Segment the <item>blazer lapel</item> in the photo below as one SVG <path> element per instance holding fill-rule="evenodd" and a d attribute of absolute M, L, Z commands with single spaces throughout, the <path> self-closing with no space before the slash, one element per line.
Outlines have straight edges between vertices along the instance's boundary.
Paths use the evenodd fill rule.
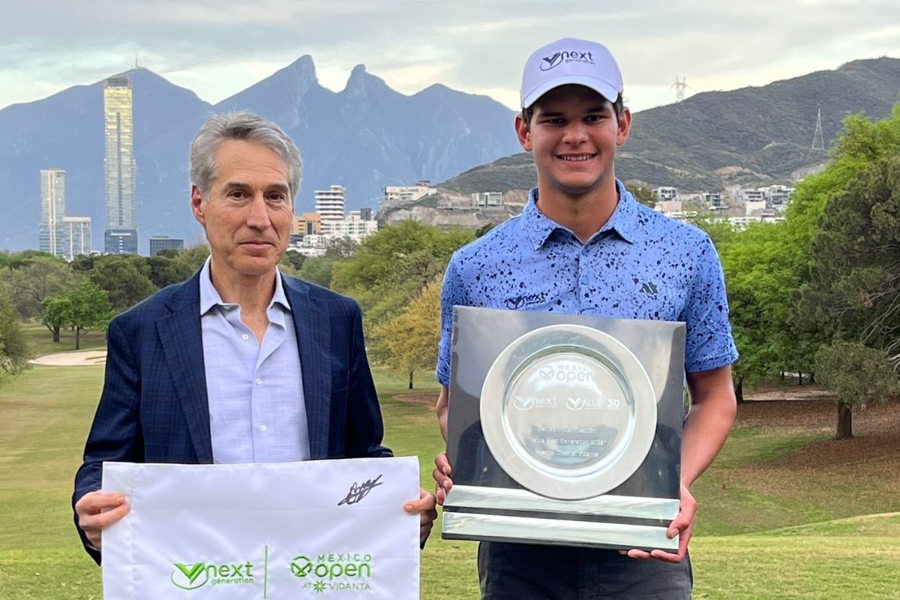
<path fill-rule="evenodd" d="M 305 408 L 307 417 L 311 459 L 323 459 L 328 457 L 328 440 L 330 419 L 331 383 L 331 347 L 330 324 L 327 308 L 310 298 L 309 289 L 294 280 L 287 278 L 283 278 L 285 292 L 291 307 L 291 312 L 295 328 L 300 361 Z"/>
<path fill-rule="evenodd" d="M 199 272 L 186 282 L 167 303 L 171 313 L 157 321 L 157 329 L 172 382 L 185 414 L 192 445 L 200 463 L 213 463 L 210 428 L 208 399 L 205 375 L 200 318 Z"/>

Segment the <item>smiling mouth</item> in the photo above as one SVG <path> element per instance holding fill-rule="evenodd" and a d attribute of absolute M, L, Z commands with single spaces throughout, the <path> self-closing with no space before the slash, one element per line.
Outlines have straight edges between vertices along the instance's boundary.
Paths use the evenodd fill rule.
<path fill-rule="evenodd" d="M 569 162 L 585 162 L 594 158 L 597 154 L 579 154 L 577 155 L 557 155 L 557 158 Z"/>

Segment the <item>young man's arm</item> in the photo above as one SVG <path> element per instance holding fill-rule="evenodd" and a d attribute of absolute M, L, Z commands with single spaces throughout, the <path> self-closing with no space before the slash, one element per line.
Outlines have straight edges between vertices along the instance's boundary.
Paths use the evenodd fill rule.
<path fill-rule="evenodd" d="M 447 460 L 446 453 L 442 452 L 435 459 L 435 468 L 433 472 L 433 477 L 436 483 L 436 490 L 435 492 L 438 504 L 443 505 L 446 493 L 452 486 L 452 481 L 450 477 L 451 468 Z M 448 387 L 442 385 L 436 405 L 436 411 L 442 436 L 446 442 L 447 436 L 449 391 Z"/>
<path fill-rule="evenodd" d="M 681 488 L 680 513 L 669 527 L 667 534 L 671 537 L 680 533 L 678 553 L 671 553 L 656 549 L 649 553 L 639 550 L 631 550 L 627 554 L 634 558 L 656 558 L 670 562 L 680 562 L 684 558 L 692 533 L 697 507 L 697 503 L 690 491 L 691 486 L 713 461 L 724 444 L 732 426 L 736 411 L 736 403 L 731 375 L 730 365 L 710 370 L 686 374 L 691 397 L 691 406 L 684 425 L 682 443 Z"/>

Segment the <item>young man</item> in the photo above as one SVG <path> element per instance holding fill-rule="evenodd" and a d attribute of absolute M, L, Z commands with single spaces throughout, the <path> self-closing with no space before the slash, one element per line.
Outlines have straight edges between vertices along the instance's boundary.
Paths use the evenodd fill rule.
<path fill-rule="evenodd" d="M 632 116 L 622 102 L 623 80 L 615 59 L 603 45 L 582 40 L 562 39 L 536 51 L 526 62 L 521 87 L 522 111 L 515 124 L 521 146 L 534 156 L 538 183 L 522 213 L 455 253 L 445 273 L 442 291 L 442 330 L 437 371 L 442 388 L 437 407 L 441 430 L 446 439 L 452 310 L 454 305 L 570 313 L 620 318 L 683 321 L 687 324 L 685 371 L 692 401 L 683 429 L 680 513 L 667 530 L 670 537 L 681 534 L 678 553 L 606 550 L 489 542 L 481 543 L 477 557 L 482 596 L 486 600 L 525 598 L 532 600 L 595 599 L 603 598 L 678 599 L 691 597 L 692 577 L 687 551 L 697 506 L 689 488 L 719 453 L 731 427 L 736 409 L 729 366 L 738 357 L 731 337 L 723 278 L 718 258 L 709 238 L 702 231 L 669 219 L 637 203 L 614 176 L 615 150 L 627 141 Z M 452 486 L 451 466 L 443 454 L 436 458 L 435 478 L 439 503 Z"/>
<path fill-rule="evenodd" d="M 211 255 L 204 267 L 185 283 L 167 287 L 110 322 L 106 374 L 99 405 L 76 478 L 73 499 L 77 527 L 86 549 L 99 563 L 102 530 L 128 514 L 127 497 L 100 492 L 103 461 L 179 463 L 225 463 L 278 462 L 316 459 L 392 456 L 382 444 L 382 418 L 365 351 L 361 312 L 355 301 L 297 279 L 280 275 L 277 265 L 288 247 L 294 197 L 299 187 L 301 164 L 296 146 L 275 124 L 248 113 L 215 115 L 200 130 L 192 143 L 190 156 L 191 208 L 195 219 L 204 227 Z M 406 511 L 421 514 L 421 540 L 426 538 L 436 515 L 433 495 L 422 490 L 419 497 L 405 504 Z"/>

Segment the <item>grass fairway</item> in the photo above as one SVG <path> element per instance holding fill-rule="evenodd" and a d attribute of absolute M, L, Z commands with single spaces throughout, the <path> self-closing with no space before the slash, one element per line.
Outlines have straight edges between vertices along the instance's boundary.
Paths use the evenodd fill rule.
<path fill-rule="evenodd" d="M 871 408 L 854 419 L 859 439 L 839 443 L 829 439 L 833 404 L 756 402 L 741 407 L 736 429 L 717 463 L 694 488 L 702 509 L 692 547 L 696 598 L 751 600 L 844 598 L 858 600 L 900 598 L 900 479 L 895 474 L 900 471 L 900 410 L 890 405 Z M 102 384 L 102 366 L 81 367 L 35 367 L 0 387 L 0 596 L 0 600 L 39 599 L 43 600 L 100 599 L 100 572 L 81 549 L 72 524 L 69 502 L 72 480 Z M 442 447 L 431 406 L 438 387 L 425 376 L 410 396 L 403 379 L 377 373 L 386 427 L 386 442 L 399 455 L 419 455 L 423 486 L 431 488 L 432 458 Z M 435 534 L 422 555 L 422 599 L 467 599 L 478 598 L 474 543 L 442 541 Z"/>

